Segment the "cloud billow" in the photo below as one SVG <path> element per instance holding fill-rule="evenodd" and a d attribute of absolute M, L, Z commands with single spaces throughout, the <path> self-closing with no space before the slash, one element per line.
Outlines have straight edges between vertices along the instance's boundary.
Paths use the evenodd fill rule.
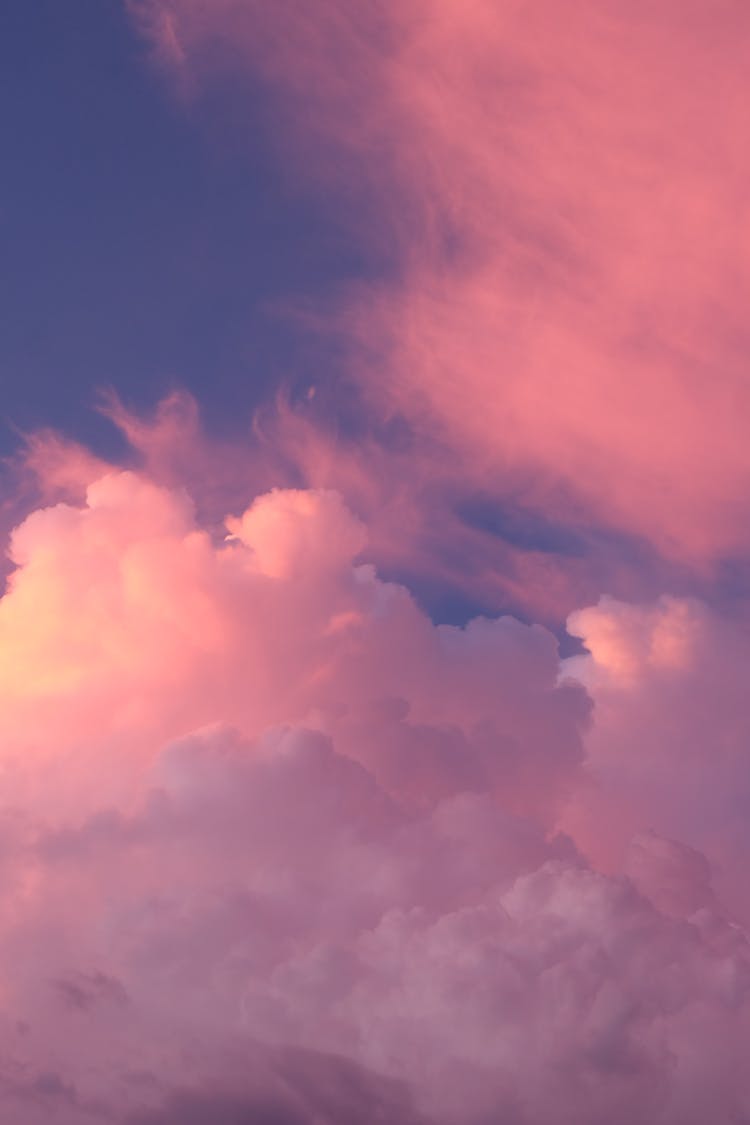
<path fill-rule="evenodd" d="M 365 544 L 363 527 L 333 492 L 279 490 L 258 497 L 222 538 L 201 531 L 186 493 L 156 485 L 137 472 L 111 472 L 91 484 L 85 505 L 63 504 L 33 512 L 12 536 L 15 570 L 0 606 L 0 648 L 9 658 L 2 677 L 5 911 L 0 934 L 5 963 L 15 967 L 5 986 L 3 1041 L 8 1070 L 2 1096 L 32 1123 L 54 1110 L 62 1122 L 209 1120 L 482 1122 L 497 1115 L 521 1123 L 647 1119 L 666 1124 L 704 1121 L 710 1103 L 728 1121 L 748 1096 L 740 1059 L 748 1015 L 748 947 L 743 933 L 711 887 L 709 867 L 698 851 L 642 833 L 618 865 L 619 830 L 636 835 L 649 800 L 647 775 L 613 815 L 611 791 L 599 781 L 598 721 L 624 726 L 589 666 L 561 665 L 550 633 L 509 619 L 477 619 L 464 628 L 433 625 L 404 588 L 384 582 L 357 558 Z M 623 690 L 638 691 L 641 653 L 687 684 L 703 654 L 691 630 L 717 628 L 706 615 L 667 606 L 656 646 L 657 613 L 604 606 L 578 618 L 597 664 L 624 676 Z M 612 848 L 603 861 L 588 844 L 595 815 L 612 821 Z"/>

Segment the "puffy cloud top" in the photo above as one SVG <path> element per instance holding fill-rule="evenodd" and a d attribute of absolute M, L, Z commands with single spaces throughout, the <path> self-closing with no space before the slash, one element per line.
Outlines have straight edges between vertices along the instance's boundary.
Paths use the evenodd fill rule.
<path fill-rule="evenodd" d="M 229 520 L 230 541 L 201 529 L 185 494 L 126 471 L 92 483 L 84 505 L 63 504 L 33 512 L 12 537 L 15 571 L 0 605 L 3 758 L 2 960 L 15 968 L 4 987 L 2 1103 L 26 1122 L 246 1120 L 478 1123 L 494 1118 L 531 1125 L 646 1119 L 664 1125 L 740 1119 L 749 1103 L 741 1051 L 750 1019 L 748 943 L 738 923 L 743 903 L 725 856 L 747 855 L 745 837 L 683 822 L 682 844 L 670 838 L 695 776 L 676 773 L 666 807 L 658 780 L 649 781 L 638 714 L 659 715 L 666 693 L 682 692 L 699 713 L 714 692 L 707 646 L 732 632 L 696 602 L 633 608 L 609 601 L 576 617 L 591 654 L 562 666 L 551 634 L 509 618 L 473 620 L 466 628 L 433 625 L 406 592 L 357 561 L 364 530 L 335 493 L 278 490 L 256 498 L 241 517 Z M 597 817 L 623 845 L 602 857 Z M 684 750 L 672 731 L 658 749 L 670 762 Z M 704 845 L 719 866 L 723 887 L 714 887 Z"/>

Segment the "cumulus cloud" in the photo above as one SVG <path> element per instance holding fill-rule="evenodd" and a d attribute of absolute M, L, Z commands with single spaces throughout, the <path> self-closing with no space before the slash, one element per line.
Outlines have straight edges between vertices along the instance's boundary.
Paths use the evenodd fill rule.
<path fill-rule="evenodd" d="M 750 715 L 746 700 L 745 673 L 748 657 L 747 624 L 743 616 L 722 614 L 697 601 L 666 596 L 651 604 L 632 605 L 605 598 L 596 606 L 574 613 L 568 627 L 583 638 L 589 654 L 567 662 L 565 669 L 585 683 L 595 702 L 593 727 L 587 738 L 587 767 L 600 795 L 595 809 L 582 798 L 572 815 L 583 833 L 583 823 L 590 818 L 591 847 L 620 857 L 634 829 L 647 832 L 651 827 L 706 851 L 716 863 L 724 890 L 744 912 L 748 906 L 743 870 L 748 843 L 745 812 L 748 798 L 746 752 Z"/>
<path fill-rule="evenodd" d="M 11 748 L 19 731 L 38 759 L 45 756 L 48 727 L 66 717 L 50 754 L 62 770 L 61 747 L 91 748 L 91 768 L 106 772 L 109 784 L 126 784 L 165 738 L 207 723 L 228 720 L 253 736 L 272 723 L 305 721 L 350 740 L 354 757 L 370 754 L 371 737 L 357 746 L 357 728 L 379 723 L 386 737 L 407 746 L 424 723 L 432 741 L 422 739 L 415 757 L 444 761 L 445 786 L 451 768 L 507 785 L 524 808 L 555 797 L 581 756 L 579 726 L 588 709 L 583 690 L 557 684 L 556 642 L 546 631 L 507 619 L 476 621 L 467 630 L 432 626 L 403 587 L 380 582 L 369 565 L 351 566 L 365 539 L 362 527 L 333 492 L 278 490 L 258 499 L 217 538 L 196 526 L 192 504 L 184 492 L 167 490 L 131 472 L 110 473 L 89 486 L 84 507 L 63 503 L 33 512 L 11 537 L 11 555 L 17 566 L 0 607 L 2 730 Z M 102 722 L 115 738 L 126 740 L 136 730 L 141 749 L 122 773 L 112 772 L 98 746 Z M 547 784 L 530 783 L 521 745 L 547 763 Z M 396 752 L 383 756 L 382 774 L 402 768 Z M 24 753 L 10 758 L 20 777 L 25 772 Z M 502 757 L 492 749 L 498 739 L 508 748 Z M 557 731 L 554 748 L 547 733 Z"/>
<path fill-rule="evenodd" d="M 742 1119 L 749 1105 L 741 1048 L 748 1030 L 750 946 L 694 834 L 673 832 L 688 782 L 678 773 L 670 802 L 646 833 L 639 822 L 658 806 L 640 775 L 613 784 L 631 841 L 618 861 L 598 862 L 581 807 L 610 816 L 605 754 L 620 762 L 619 737 L 641 744 L 617 716 L 618 692 L 646 691 L 641 665 L 650 662 L 651 715 L 669 686 L 701 708 L 715 708 L 707 638 L 727 638 L 705 607 L 675 602 L 640 608 L 607 603 L 576 618 L 591 655 L 561 666 L 555 640 L 546 630 L 507 618 L 475 620 L 464 628 L 433 625 L 406 591 L 361 562 L 364 526 L 331 491 L 277 490 L 257 497 L 217 535 L 200 527 L 188 495 L 127 470 L 90 481 L 84 501 L 37 509 L 13 533 L 14 572 L 0 607 L 3 784 L 0 943 L 4 965 L 0 1101 L 29 1123 L 220 1121 L 459 1123 L 497 1120 L 535 1125 L 644 1119 L 666 1125 Z"/>

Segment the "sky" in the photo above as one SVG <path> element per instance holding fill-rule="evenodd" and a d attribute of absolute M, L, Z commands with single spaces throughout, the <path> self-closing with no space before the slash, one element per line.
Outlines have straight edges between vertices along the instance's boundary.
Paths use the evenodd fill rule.
<path fill-rule="evenodd" d="M 750 381 L 748 377 L 750 10 L 738 0 L 182 0 L 36 0 L 0 15 L 0 286 L 0 532 L 5 546 L 0 603 L 0 1117 L 24 1125 L 498 1125 L 742 1125 L 750 1122 L 745 1043 L 750 1032 L 749 755 Z"/>

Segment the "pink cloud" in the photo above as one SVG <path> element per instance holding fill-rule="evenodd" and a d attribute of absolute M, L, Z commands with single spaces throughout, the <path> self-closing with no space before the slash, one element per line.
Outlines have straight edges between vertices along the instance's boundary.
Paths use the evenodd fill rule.
<path fill-rule="evenodd" d="M 659 1122 L 701 1122 L 711 1104 L 728 1119 L 743 1103 L 742 1044 L 747 1022 L 748 959 L 745 938 L 699 898 L 688 903 L 690 922 L 659 914 L 626 883 L 587 870 L 563 841 L 551 842 L 467 796 L 415 817 L 392 803 L 363 768 L 340 756 L 322 736 L 299 730 L 270 735 L 254 748 L 228 732 L 204 732 L 169 748 L 155 765 L 152 794 L 134 815 L 93 819 L 75 830 L 41 833 L 24 866 L 35 879 L 3 931 L 2 947 L 17 969 L 5 1003 L 30 1019 L 35 1039 L 18 1047 L 29 1066 L 42 1054 L 83 1105 L 107 1107 L 116 1091 L 120 1108 L 134 1112 L 186 1083 L 180 1059 L 195 1055 L 195 1090 L 236 1090 L 235 1056 L 245 1061 L 244 1097 L 249 1101 L 268 1050 L 306 1050 L 345 1060 L 404 1088 L 427 1121 L 479 1121 L 494 1113 L 518 1122 L 629 1121 L 637 1113 Z M 270 1100 L 284 1104 L 271 1074 L 264 1082 Z M 393 1120 L 409 1120 L 406 1097 Z M 682 866 L 687 885 L 705 880 Z M 371 1092 L 361 1119 L 379 1104 Z M 139 1085 L 125 1075 L 154 1075 Z M 663 856 L 655 878 L 665 878 Z"/>
<path fill-rule="evenodd" d="M 747 80 L 740 60 L 747 10 L 738 4 L 593 4 L 443 3 L 134 0 L 127 7 L 193 97 L 215 68 L 253 66 L 280 98 L 276 111 L 302 170 L 315 147 L 318 183 L 358 187 L 370 218 L 368 237 L 395 248 L 396 280 L 351 294 L 337 313 L 372 416 L 405 415 L 412 440 L 394 452 L 372 437 L 359 450 L 284 401 L 256 420 L 252 443 L 221 446 L 203 432 L 195 403 L 177 392 L 144 421 L 111 397 L 103 408 L 131 443 L 129 464 L 115 467 L 48 433 L 30 441 L 25 461 L 40 495 L 10 537 L 11 576 L 0 602 L 0 956 L 0 1107 L 8 1120 L 183 1125 L 241 1120 L 536 1125 L 693 1125 L 746 1120 L 750 1111 L 745 1045 L 750 1027 L 745 749 L 748 735 L 746 626 L 694 597 L 644 597 L 624 561 L 608 572 L 633 595 L 591 600 L 597 566 L 555 562 L 522 545 L 494 555 L 482 532 L 457 516 L 459 501 L 479 491 L 575 530 L 644 537 L 662 555 L 699 568 L 747 545 L 742 303 L 745 151 L 736 144 Z M 463 571 L 466 591 L 511 591 L 551 616 L 576 604 L 568 625 L 586 653 L 562 662 L 552 633 L 506 615 L 436 626 L 406 587 L 381 573 L 411 563 L 421 575 Z"/>
<path fill-rule="evenodd" d="M 0 949 L 7 966 L 0 1037 L 13 1068 L 0 1079 L 0 1103 L 23 1107 L 31 1124 L 53 1111 L 72 1125 L 88 1120 L 166 1121 L 266 1111 L 282 1120 L 367 1120 L 376 1110 L 395 1122 L 477 1123 L 492 1115 L 530 1125 L 647 1119 L 663 1125 L 702 1124 L 711 1106 L 721 1120 L 742 1113 L 748 1097 L 741 1050 L 747 1030 L 749 962 L 735 871 L 725 867 L 719 814 L 732 808 L 734 770 L 706 753 L 710 733 L 722 732 L 722 703 L 739 691 L 742 639 L 698 603 L 666 600 L 654 607 L 607 603 L 580 613 L 572 625 L 586 637 L 592 655 L 561 666 L 553 636 L 509 618 L 477 619 L 463 629 L 433 625 L 406 591 L 357 561 L 365 530 L 334 492 L 279 490 L 257 497 L 220 537 L 201 529 L 188 495 L 131 472 L 111 472 L 88 487 L 86 500 L 33 511 L 12 536 L 15 572 L 0 606 L 0 682 L 3 778 Z M 581 808 L 635 837 L 621 854 L 596 855 Z M 682 815 L 707 770 L 717 771 L 715 822 Z M 668 796 L 651 768 L 657 752 L 671 765 Z M 731 855 L 746 858 L 748 841 L 730 821 Z M 695 761 L 697 772 L 673 768 L 680 753 Z M 675 695 L 686 713 L 675 726 Z"/>
<path fill-rule="evenodd" d="M 747 29 L 747 10 L 735 1 L 650 6 L 583 0 L 565 8 L 544 0 L 533 3 L 349 4 L 244 4 L 154 0 L 136 9 L 177 29 L 184 49 L 178 66 L 200 84 L 217 68 L 251 66 L 278 92 L 289 159 L 370 202 L 368 229 L 397 250 L 401 278 L 352 297 L 342 314 L 366 391 L 379 410 L 399 409 L 461 454 L 463 474 L 487 482 L 501 495 L 519 492 L 532 507 L 646 536 L 665 554 L 702 561 L 746 547 L 748 461 L 743 290 L 747 284 L 746 159 L 740 137 L 749 84 L 741 48 Z"/>
<path fill-rule="evenodd" d="M 376 718 L 392 736 L 410 742 L 412 725 L 435 722 L 446 730 L 435 737 L 448 756 L 466 753 L 483 773 L 499 768 L 486 751 L 478 724 L 495 725 L 512 746 L 522 740 L 547 755 L 547 728 L 554 728 L 559 742 L 549 759 L 549 793 L 580 757 L 579 727 L 587 711 L 582 690 L 556 687 L 557 657 L 555 640 L 541 629 L 523 627 L 510 619 L 475 622 L 466 630 L 432 626 L 403 587 L 380 582 L 370 565 L 351 566 L 365 543 L 364 530 L 334 492 L 277 490 L 259 498 L 217 536 L 197 527 L 192 503 L 182 490 L 167 490 L 132 472 L 112 472 L 89 486 L 84 507 L 64 503 L 32 513 L 12 535 L 11 552 L 16 568 L 0 606 L 1 724 L 10 748 L 19 734 L 43 758 L 48 727 L 67 717 L 49 754 L 59 760 L 62 744 L 82 750 L 91 740 L 98 747 L 102 723 L 117 738 L 128 741 L 136 731 L 141 748 L 132 768 L 140 768 L 161 739 L 206 723 L 230 720 L 251 736 L 273 723 L 304 720 L 326 729 L 353 729 Z M 511 767 L 521 802 L 538 801 L 538 787 L 523 781 L 524 763 L 519 757 Z M 489 666 L 505 668 L 506 687 L 499 690 Z M 525 703 L 533 697 L 545 701 L 535 716 Z M 99 750 L 100 769 L 111 772 Z"/>
<path fill-rule="evenodd" d="M 394 449 L 373 434 L 346 436 L 326 415 L 326 405 L 315 396 L 294 404 L 283 391 L 248 419 L 246 435 L 219 439 L 205 431 L 197 402 L 186 391 L 177 391 L 158 403 L 149 415 L 128 410 L 113 393 L 102 396 L 100 407 L 128 444 L 119 464 L 107 464 L 86 449 L 49 430 L 30 434 L 7 472 L 6 522 L 11 526 L 32 506 L 57 500 L 81 502 L 91 481 L 123 467 L 143 472 L 155 483 L 170 488 L 188 487 L 200 522 L 215 536 L 223 536 L 226 510 L 240 510 L 248 496 L 280 486 L 337 491 L 368 526 L 364 558 L 386 574 L 397 575 L 426 589 L 456 595 L 490 610 L 507 609 L 558 627 L 573 608 L 595 600 L 603 586 L 623 598 L 636 599 L 652 595 L 676 578 L 684 584 L 684 574 L 634 550 L 630 558 L 627 545 L 580 526 L 571 533 L 553 517 L 548 529 L 541 519 L 542 542 L 535 544 L 534 517 L 520 507 L 521 539 L 517 541 L 471 520 L 471 507 L 486 505 L 502 519 L 504 504 L 472 479 L 449 471 L 453 462 L 439 445 L 407 439 Z M 544 544 L 545 530 L 552 542 Z"/>
<path fill-rule="evenodd" d="M 634 830 L 654 829 L 708 852 L 714 862 L 723 894 L 744 914 L 747 908 L 744 858 L 748 844 L 745 809 L 747 804 L 746 751 L 750 713 L 747 706 L 744 671 L 747 661 L 747 632 L 745 619 L 727 618 L 695 600 L 663 597 L 651 605 L 629 605 L 609 599 L 573 615 L 568 627 L 583 638 L 590 655 L 566 662 L 566 669 L 584 682 L 594 701 L 594 724 L 587 737 L 588 770 L 600 793 L 598 800 L 580 793 L 570 819 L 581 842 L 586 835 L 593 854 L 621 857 Z"/>

